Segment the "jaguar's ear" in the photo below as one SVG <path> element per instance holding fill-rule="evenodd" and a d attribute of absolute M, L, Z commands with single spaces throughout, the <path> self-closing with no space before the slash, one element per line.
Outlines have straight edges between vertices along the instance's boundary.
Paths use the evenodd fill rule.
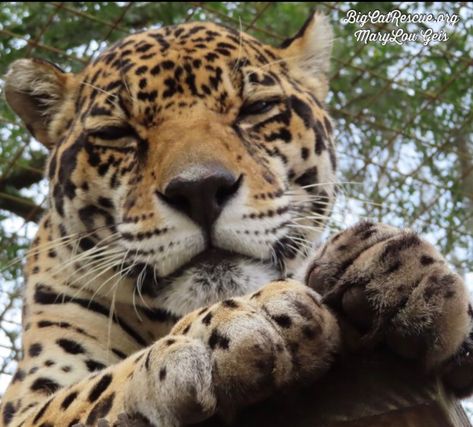
<path fill-rule="evenodd" d="M 5 95 L 7 102 L 13 110 L 24 122 L 27 128 L 36 139 L 48 147 L 54 146 L 54 141 L 50 132 L 50 125 L 65 99 L 71 74 L 66 73 L 52 63 L 38 59 L 20 59 L 11 64 L 5 77 Z"/>
<path fill-rule="evenodd" d="M 284 41 L 280 47 L 280 55 L 287 61 L 291 72 L 298 74 L 302 74 L 303 81 L 308 83 L 313 89 L 316 96 L 322 100 L 326 97 L 328 90 L 328 74 L 330 67 L 330 59 L 332 50 L 333 38 L 333 32 L 332 27 L 327 17 L 318 13 L 313 13 L 295 36 Z"/>

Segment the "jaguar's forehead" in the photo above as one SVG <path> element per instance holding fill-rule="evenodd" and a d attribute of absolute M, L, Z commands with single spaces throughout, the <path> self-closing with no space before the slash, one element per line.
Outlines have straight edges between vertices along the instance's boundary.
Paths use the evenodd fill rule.
<path fill-rule="evenodd" d="M 170 62 L 161 63 L 161 68 L 172 67 L 181 64 L 170 64 L 174 61 L 199 67 L 202 61 L 209 63 L 234 64 L 237 59 L 246 64 L 262 65 L 275 61 L 278 57 L 274 49 L 249 35 L 217 24 L 209 23 L 188 23 L 144 31 L 128 36 L 115 44 L 101 54 L 93 64 L 101 64 L 126 71 L 141 62 L 145 66 L 154 62 L 158 59 L 169 59 Z M 154 73 L 159 73 L 160 68 L 156 66 Z"/>
<path fill-rule="evenodd" d="M 187 23 L 179 25 L 149 30 L 128 36 L 106 50 L 79 75 L 80 87 L 76 102 L 76 111 L 82 111 L 81 117 L 103 115 L 122 116 L 122 120 L 135 120 L 137 125 L 150 126 L 161 120 L 165 110 L 172 115 L 175 108 L 180 115 L 184 107 L 203 104 L 208 111 L 227 112 L 233 107 L 235 98 L 246 98 L 248 88 L 263 87 L 266 92 L 285 72 L 285 64 L 277 54 L 277 49 L 265 45 L 249 35 L 212 23 Z M 118 106 L 116 94 L 121 99 Z"/>

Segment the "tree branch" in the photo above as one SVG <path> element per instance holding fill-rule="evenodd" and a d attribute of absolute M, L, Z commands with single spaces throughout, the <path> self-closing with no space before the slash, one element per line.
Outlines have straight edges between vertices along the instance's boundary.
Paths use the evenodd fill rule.
<path fill-rule="evenodd" d="M 26 221 L 38 222 L 42 215 L 45 209 L 34 203 L 31 199 L 19 196 L 9 194 L 4 192 L 0 192 L 0 210 L 5 210 L 15 214 L 21 217 Z"/>
<path fill-rule="evenodd" d="M 3 191 L 10 186 L 18 189 L 30 187 L 33 184 L 38 182 L 43 179 L 43 171 L 46 159 L 46 156 L 41 154 L 31 159 L 27 166 L 16 166 L 6 178 L 0 180 L 0 191 Z"/>
<path fill-rule="evenodd" d="M 17 189 L 27 188 L 43 179 L 43 175 L 35 170 L 25 169 L 14 171 L 6 180 L 0 181 L 0 190 L 3 190 L 8 187 L 13 187 Z"/>
<path fill-rule="evenodd" d="M 40 155 L 31 160 L 27 166 L 17 166 L 11 171 L 5 179 L 0 179 L 0 209 L 10 212 L 23 218 L 27 221 L 37 222 L 43 213 L 43 209 L 30 199 L 17 194 L 15 190 L 20 190 L 24 188 L 28 188 L 32 185 L 39 182 L 43 179 L 43 175 L 42 171 L 44 167 L 46 156 Z"/>
<path fill-rule="evenodd" d="M 471 205 L 473 206 L 473 153 L 469 146 L 470 142 L 469 140 L 470 136 L 467 134 L 457 138 L 456 144 L 457 152 L 459 163 L 461 170 L 461 177 L 460 182 L 462 190 L 469 200 Z"/>

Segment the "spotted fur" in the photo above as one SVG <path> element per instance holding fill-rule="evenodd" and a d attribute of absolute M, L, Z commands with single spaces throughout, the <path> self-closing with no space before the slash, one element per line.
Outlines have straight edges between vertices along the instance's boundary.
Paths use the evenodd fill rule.
<path fill-rule="evenodd" d="M 395 351 L 443 374 L 447 384 L 461 394 L 469 393 L 473 380 L 469 369 L 471 314 L 463 284 L 433 248 L 414 234 L 381 225 L 363 223 L 334 237 L 316 251 L 314 247 L 333 204 L 336 161 L 331 122 L 324 106 L 332 35 L 327 19 L 315 13 L 297 35 L 275 49 L 247 35 L 210 23 L 189 23 L 131 35 L 109 48 L 75 76 L 44 61 L 27 59 L 14 62 L 6 76 L 5 97 L 35 137 L 51 149 L 46 171 L 50 181 L 49 206 L 27 258 L 22 360 L 2 403 L 2 426 L 120 425 L 125 418 L 159 426 L 176 426 L 197 422 L 217 413 L 228 418 L 242 406 L 257 402 L 282 388 L 311 381 L 325 373 L 342 344 L 337 318 L 347 318 L 359 333 L 359 347 L 387 342 Z"/>

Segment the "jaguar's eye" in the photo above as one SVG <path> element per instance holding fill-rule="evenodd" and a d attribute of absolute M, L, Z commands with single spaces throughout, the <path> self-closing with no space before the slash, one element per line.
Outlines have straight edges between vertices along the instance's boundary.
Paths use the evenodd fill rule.
<path fill-rule="evenodd" d="M 246 116 L 262 114 L 268 112 L 281 101 L 276 98 L 273 99 L 256 101 L 256 102 L 247 103 L 243 105 L 239 114 L 241 118 Z"/>
<path fill-rule="evenodd" d="M 128 148 L 136 141 L 137 137 L 136 131 L 130 125 L 111 125 L 87 131 L 89 139 L 93 140 L 94 144 L 100 146 L 107 148 Z"/>
<path fill-rule="evenodd" d="M 113 126 L 108 126 L 89 131 L 89 136 L 105 140 L 113 140 L 122 138 L 127 137 L 131 137 L 136 136 L 135 130 L 130 126 L 121 126 L 115 125 Z"/>

